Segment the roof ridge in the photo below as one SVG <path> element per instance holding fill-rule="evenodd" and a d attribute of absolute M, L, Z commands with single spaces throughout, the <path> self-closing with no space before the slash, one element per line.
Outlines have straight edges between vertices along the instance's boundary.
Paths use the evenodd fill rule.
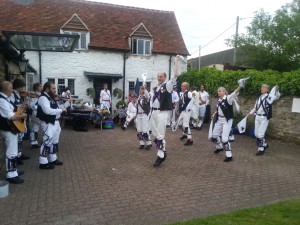
<path fill-rule="evenodd" d="M 110 6 L 114 7 L 131 9 L 143 11 L 158 12 L 171 13 L 175 13 L 172 11 L 163 10 L 153 9 L 146 8 L 131 6 L 121 5 L 109 3 L 100 2 L 92 0 L 68 0 L 71 1 L 78 2 L 89 3 L 102 5 L 106 6 Z"/>

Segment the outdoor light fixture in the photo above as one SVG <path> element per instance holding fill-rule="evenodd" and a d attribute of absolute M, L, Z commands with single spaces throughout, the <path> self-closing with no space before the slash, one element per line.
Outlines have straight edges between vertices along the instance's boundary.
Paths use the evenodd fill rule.
<path fill-rule="evenodd" d="M 21 73 L 25 73 L 27 68 L 27 65 L 29 61 L 28 59 L 25 59 L 25 57 L 23 53 L 21 52 L 20 56 L 19 65 L 19 69 Z"/>

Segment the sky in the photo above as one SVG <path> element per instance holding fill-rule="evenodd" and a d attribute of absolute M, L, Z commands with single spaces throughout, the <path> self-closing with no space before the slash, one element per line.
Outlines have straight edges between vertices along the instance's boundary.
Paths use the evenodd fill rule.
<path fill-rule="evenodd" d="M 239 33 L 245 33 L 246 31 L 245 27 L 249 25 L 252 20 L 255 11 L 262 9 L 272 15 L 276 10 L 280 9 L 282 5 L 292 2 L 292 0 L 210 0 L 206 1 L 196 0 L 116 0 L 92 0 L 94 1 L 145 8 L 170 11 L 174 11 L 178 23 L 187 48 L 191 55 L 187 58 L 193 58 L 228 49 L 229 48 L 226 44 L 226 39 L 232 37 L 236 31 L 236 25 L 237 15 L 240 18 L 238 27 Z"/>

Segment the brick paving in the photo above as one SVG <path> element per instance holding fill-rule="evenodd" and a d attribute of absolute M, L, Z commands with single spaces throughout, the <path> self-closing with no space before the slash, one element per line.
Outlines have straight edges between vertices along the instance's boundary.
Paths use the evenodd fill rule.
<path fill-rule="evenodd" d="M 234 161 L 229 163 L 223 162 L 224 152 L 217 155 L 213 153 L 214 145 L 207 140 L 208 127 L 207 123 L 202 131 L 193 131 L 194 145 L 186 148 L 178 138 L 182 135 L 180 131 L 174 133 L 168 130 L 167 135 L 168 158 L 159 169 L 152 166 L 156 156 L 156 152 L 153 147 L 151 151 L 139 150 L 135 131 L 132 127 L 123 132 L 118 126 L 112 130 L 101 130 L 91 127 L 88 132 L 77 132 L 68 127 L 64 128 L 61 135 L 59 158 L 64 161 L 64 165 L 50 171 L 38 170 L 38 150 L 30 150 L 27 142 L 25 152 L 32 157 L 20 168 L 25 171 L 24 178 L 26 183 L 19 185 L 10 185 L 9 196 L 0 200 L 1 225 L 30 225 L 80 225 L 98 224 L 111 225 L 155 225 L 164 224 L 231 211 L 244 208 L 258 206 L 283 200 L 300 197 L 300 150 L 298 146 L 273 140 L 269 140 L 270 147 L 264 156 L 255 156 L 256 148 L 254 139 L 245 135 L 236 136 L 236 141 L 232 144 Z"/>

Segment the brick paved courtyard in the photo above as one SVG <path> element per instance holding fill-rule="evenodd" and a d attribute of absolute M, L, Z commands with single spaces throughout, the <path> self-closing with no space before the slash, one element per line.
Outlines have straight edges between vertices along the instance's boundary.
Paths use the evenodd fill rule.
<path fill-rule="evenodd" d="M 244 208 L 262 205 L 282 200 L 300 197 L 300 150 L 298 146 L 280 142 L 276 140 L 269 140 L 270 147 L 264 156 L 255 156 L 255 139 L 245 135 L 236 136 L 236 141 L 232 144 L 234 161 L 229 163 L 223 163 L 224 153 L 217 155 L 213 154 L 214 146 L 207 139 L 208 125 L 201 131 L 193 131 L 194 145 L 186 148 L 178 138 L 182 135 L 180 131 L 173 133 L 168 129 L 167 139 L 168 158 L 159 169 L 152 166 L 157 154 L 153 147 L 150 151 L 138 150 L 135 131 L 132 127 L 123 132 L 118 126 L 112 130 L 101 130 L 91 127 L 88 132 L 77 132 L 68 127 L 64 128 L 61 137 L 59 157 L 65 164 L 50 171 L 38 170 L 38 150 L 30 150 L 27 143 L 25 152 L 32 157 L 21 167 L 25 172 L 24 177 L 25 183 L 21 185 L 10 185 L 10 192 L 9 196 L 0 200 L 1 225 L 45 224 L 58 225 L 92 224 L 139 225 L 156 225 L 163 224 L 221 213 Z"/>

